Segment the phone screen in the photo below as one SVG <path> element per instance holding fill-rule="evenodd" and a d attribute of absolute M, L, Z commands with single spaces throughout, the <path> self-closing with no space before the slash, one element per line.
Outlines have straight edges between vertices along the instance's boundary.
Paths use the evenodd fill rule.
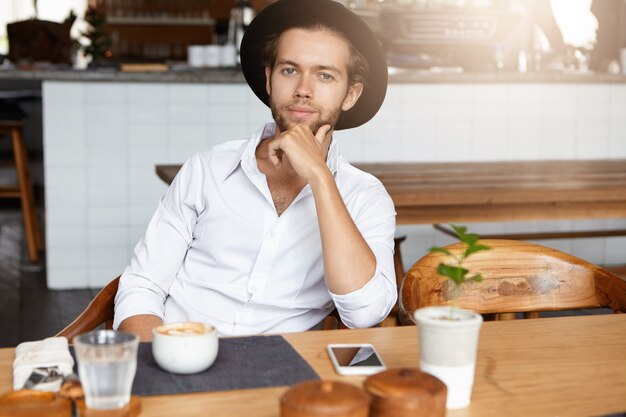
<path fill-rule="evenodd" d="M 336 359 L 339 366 L 352 368 L 359 367 L 379 367 L 383 365 L 381 361 L 372 347 L 373 346 L 352 346 L 348 347 L 331 347 L 332 352 Z"/>

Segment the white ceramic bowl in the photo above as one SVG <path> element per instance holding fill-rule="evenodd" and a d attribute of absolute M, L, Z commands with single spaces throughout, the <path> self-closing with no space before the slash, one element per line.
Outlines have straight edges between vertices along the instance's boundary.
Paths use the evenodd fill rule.
<path fill-rule="evenodd" d="M 153 338 L 152 349 L 154 359 L 161 368 L 169 372 L 181 374 L 191 374 L 201 372 L 212 365 L 218 353 L 218 340 L 216 328 L 202 323 L 190 322 L 178 322 L 166 324 L 156 327 L 152 331 Z"/>

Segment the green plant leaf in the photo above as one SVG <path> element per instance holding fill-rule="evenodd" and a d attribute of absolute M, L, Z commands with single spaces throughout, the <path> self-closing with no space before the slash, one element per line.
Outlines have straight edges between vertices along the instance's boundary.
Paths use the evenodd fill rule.
<path fill-rule="evenodd" d="M 467 231 L 467 227 L 465 226 L 459 226 L 451 224 L 451 226 L 459 238 L 464 235 Z"/>
<path fill-rule="evenodd" d="M 433 246 L 428 251 L 432 253 L 440 253 L 448 255 L 454 258 L 455 264 L 450 264 L 440 263 L 437 268 L 438 274 L 450 280 L 454 283 L 454 292 L 458 291 L 461 285 L 469 281 L 480 282 L 484 279 L 478 273 L 472 276 L 468 276 L 469 270 L 464 267 L 466 259 L 474 253 L 491 249 L 488 245 L 479 244 L 480 235 L 473 233 L 467 233 L 467 227 L 458 225 L 450 224 L 464 248 L 463 254 L 459 256 L 445 248 Z"/>
<path fill-rule="evenodd" d="M 475 281 L 476 282 L 482 282 L 483 280 L 481 274 L 477 274 L 468 279 Z"/>
<path fill-rule="evenodd" d="M 462 284 L 465 280 L 465 275 L 469 272 L 468 269 L 462 267 L 444 264 L 443 262 L 438 265 L 437 271 L 439 274 L 447 277 L 453 281 L 457 286 Z"/>
<path fill-rule="evenodd" d="M 479 239 L 480 238 L 479 235 L 472 233 L 468 234 L 465 234 L 460 240 L 470 246 L 474 245 Z"/>
<path fill-rule="evenodd" d="M 450 251 L 444 248 L 440 247 L 432 246 L 434 247 L 429 248 L 429 252 L 432 253 L 440 253 L 448 255 L 452 255 Z"/>
<path fill-rule="evenodd" d="M 481 251 L 483 251 L 491 249 L 489 246 L 485 245 L 476 244 L 474 245 L 470 245 L 466 250 L 463 257 L 467 257 L 472 254 Z"/>

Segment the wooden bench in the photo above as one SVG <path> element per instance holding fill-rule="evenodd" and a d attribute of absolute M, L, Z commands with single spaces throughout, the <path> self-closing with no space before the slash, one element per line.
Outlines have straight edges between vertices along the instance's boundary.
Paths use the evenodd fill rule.
<path fill-rule="evenodd" d="M 374 163 L 354 164 L 359 168 L 374 175 L 383 183 L 393 200 L 398 214 L 397 224 L 422 224 L 544 220 L 626 218 L 626 160 L 589 160 L 569 161 L 534 161 L 459 163 Z M 626 230 L 567 232 L 563 237 L 617 236 L 626 234 Z M 170 185 L 181 165 L 157 165 L 156 174 Z M 547 232 L 545 237 L 556 238 L 560 233 Z"/>

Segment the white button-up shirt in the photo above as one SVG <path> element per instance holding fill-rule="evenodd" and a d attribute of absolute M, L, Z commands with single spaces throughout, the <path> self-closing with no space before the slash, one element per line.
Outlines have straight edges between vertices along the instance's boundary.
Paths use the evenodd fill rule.
<path fill-rule="evenodd" d="M 332 294 L 325 284 L 321 240 L 315 204 L 310 186 L 306 185 L 282 215 L 277 215 L 265 175 L 258 168 L 254 152 L 261 140 L 274 134 L 275 125 L 271 122 L 249 140 L 228 142 L 195 154 L 184 165 L 161 200 L 142 240 L 137 244 L 130 264 L 123 273 L 115 301 L 114 328 L 131 315 L 154 314 L 166 322 L 181 321 L 199 321 L 214 325 L 222 335 L 229 335 L 302 331 L 316 326 L 335 306 L 348 327 L 368 327 L 381 322 L 395 304 L 397 296 L 393 260 L 393 240 L 395 228 L 395 212 L 393 202 L 381 183 L 376 178 L 353 167 L 338 152 L 336 140 L 331 141 L 326 163 L 333 175 L 347 209 L 376 258 L 376 272 L 369 282 L 356 291 L 341 295 Z"/>

